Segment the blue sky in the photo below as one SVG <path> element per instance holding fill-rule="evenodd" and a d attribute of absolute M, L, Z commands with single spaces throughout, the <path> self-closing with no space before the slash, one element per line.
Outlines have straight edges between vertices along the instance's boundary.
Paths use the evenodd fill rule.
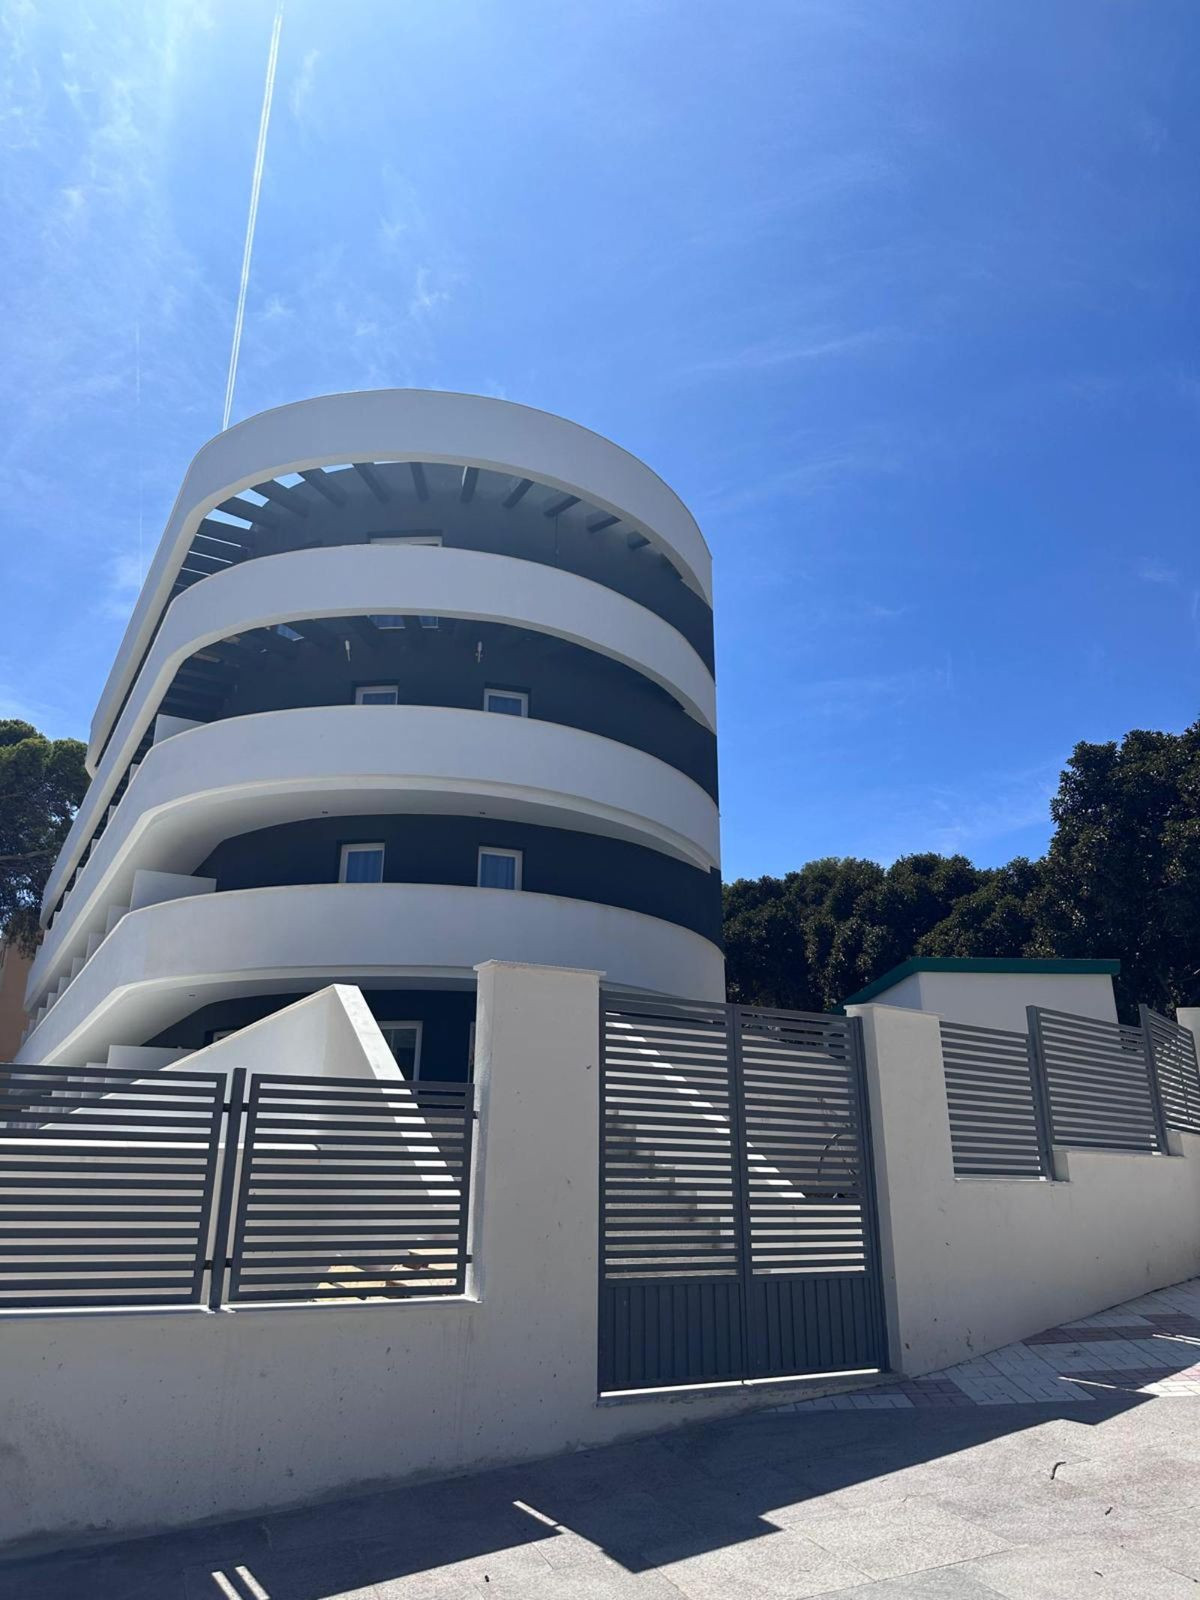
<path fill-rule="evenodd" d="M 563 413 L 616 439 L 659 469 L 696 513 L 715 553 L 726 876 L 784 871 L 814 856 L 960 849 L 985 865 L 1045 847 L 1048 799 L 1072 743 L 1193 720 L 1200 653 L 1198 199 L 1200 10 L 1189 0 L 789 0 L 735 7 L 710 0 L 341 0 L 287 0 L 234 417 L 329 389 L 406 384 L 487 392 Z M 219 426 L 272 1 L 0 0 L 0 588 L 0 715 L 25 715 L 55 734 L 82 734 L 188 459 Z"/>

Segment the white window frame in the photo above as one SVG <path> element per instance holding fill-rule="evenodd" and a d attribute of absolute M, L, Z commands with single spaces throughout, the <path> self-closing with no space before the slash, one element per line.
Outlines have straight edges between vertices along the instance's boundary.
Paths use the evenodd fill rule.
<path fill-rule="evenodd" d="M 363 885 L 351 883 L 346 876 L 346 864 L 350 855 L 368 852 L 378 852 L 381 857 L 381 876 L 379 880 L 368 880 L 372 882 L 382 882 L 382 872 L 386 862 L 386 846 L 381 840 L 372 842 L 350 842 L 342 845 L 339 858 L 339 883 L 357 887 Z"/>
<path fill-rule="evenodd" d="M 412 1019 L 401 1019 L 399 1020 L 381 1020 L 377 1023 L 381 1031 L 392 1029 L 405 1028 L 415 1030 L 416 1040 L 414 1055 L 414 1062 L 411 1081 L 417 1081 L 420 1077 L 420 1073 L 423 1037 L 423 1024 L 420 1020 Z"/>
<path fill-rule="evenodd" d="M 373 545 L 441 547 L 443 543 L 442 533 L 429 531 L 404 534 L 371 535 L 368 542 Z M 402 614 L 375 614 L 370 619 L 376 627 L 387 629 L 402 629 L 405 625 Z M 419 616 L 418 621 L 421 628 L 434 629 L 438 628 L 438 619 L 434 617 Z"/>
<path fill-rule="evenodd" d="M 505 890 L 500 892 L 512 892 L 521 890 L 523 873 L 523 850 L 492 846 L 480 846 L 477 855 L 477 877 L 476 886 L 484 887 L 480 881 L 483 856 L 507 857 L 515 861 L 514 885 L 512 891 Z"/>
<path fill-rule="evenodd" d="M 390 692 L 394 697 L 391 701 L 377 702 L 387 705 L 397 705 L 399 693 L 398 684 L 379 684 L 359 685 L 355 691 L 355 705 L 362 705 L 366 703 L 362 697 L 367 694 L 376 694 Z"/>
<path fill-rule="evenodd" d="M 529 692 L 505 689 L 492 686 L 484 688 L 483 709 L 487 712 L 491 712 L 492 708 L 488 702 L 493 695 L 520 702 L 521 709 L 518 715 L 527 718 L 529 713 Z M 514 713 L 498 712 L 499 715 L 511 715 Z"/>

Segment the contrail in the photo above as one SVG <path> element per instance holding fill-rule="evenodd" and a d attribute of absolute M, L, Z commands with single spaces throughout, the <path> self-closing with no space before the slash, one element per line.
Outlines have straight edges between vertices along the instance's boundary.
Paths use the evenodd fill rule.
<path fill-rule="evenodd" d="M 138 563 L 139 581 L 144 581 L 146 574 L 144 568 L 144 485 L 142 439 L 141 376 L 140 319 L 135 322 L 135 447 L 137 470 L 138 498 Z"/>
<path fill-rule="evenodd" d="M 222 432 L 229 427 L 236 379 L 257 214 L 275 79 L 279 44 L 284 10 L 284 0 L 278 0 L 271 39 L 256 151 L 236 313 L 225 397 Z"/>

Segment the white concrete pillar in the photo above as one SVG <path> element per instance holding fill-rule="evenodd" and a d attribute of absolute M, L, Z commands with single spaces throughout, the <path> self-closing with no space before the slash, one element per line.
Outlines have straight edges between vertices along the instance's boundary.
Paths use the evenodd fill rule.
<path fill-rule="evenodd" d="M 1200 1007 L 1176 1007 L 1176 1020 L 1179 1026 L 1189 1030 L 1196 1040 L 1198 1057 L 1200 1054 Z"/>
<path fill-rule="evenodd" d="M 954 1289 L 949 1237 L 946 1226 L 947 1185 L 953 1183 L 953 1161 L 938 1017 L 929 1013 L 886 1005 L 847 1006 L 848 1014 L 862 1016 L 864 1032 L 866 1073 L 876 1171 L 884 1297 L 892 1369 L 915 1374 L 931 1369 L 929 1327 L 937 1322 L 939 1304 Z"/>
<path fill-rule="evenodd" d="M 476 1374 L 490 1393 L 476 1396 L 479 1406 L 508 1414 L 514 1443 L 528 1429 L 531 1416 L 552 1417 L 591 1408 L 595 1400 L 597 1343 L 600 972 L 491 961 L 479 965 L 475 1073 L 479 1096 L 479 1133 L 472 1197 L 472 1269 L 468 1284 L 499 1339 L 495 1354 L 505 1369 Z M 508 1431 L 504 1418 L 492 1415 L 489 1429 L 502 1439 Z"/>

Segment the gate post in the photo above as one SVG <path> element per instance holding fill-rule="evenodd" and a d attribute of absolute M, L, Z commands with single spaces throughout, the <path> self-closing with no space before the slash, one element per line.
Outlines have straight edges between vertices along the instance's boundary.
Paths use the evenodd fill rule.
<path fill-rule="evenodd" d="M 938 1016 L 910 1009 L 877 1004 L 847 1007 L 847 1015 L 861 1022 L 864 1043 L 863 1064 L 870 1123 L 887 1347 L 892 1370 L 915 1376 L 948 1363 L 946 1302 L 952 1291 L 946 1281 L 945 1203 L 955 1183 Z"/>
<path fill-rule="evenodd" d="M 1043 1178 L 1053 1181 L 1057 1177 L 1053 1153 L 1054 1136 L 1053 1129 L 1053 1116 L 1040 1023 L 1040 1010 L 1035 1004 L 1026 1007 L 1027 1035 L 1035 1126 Z"/>
<path fill-rule="evenodd" d="M 750 1308 L 752 1269 L 751 1228 L 747 1142 L 742 1053 L 742 1007 L 728 1004 L 725 1014 L 731 1131 L 736 1197 L 736 1245 L 739 1267 L 740 1315 L 743 1358 L 748 1372 L 753 1372 Z"/>
<path fill-rule="evenodd" d="M 873 1278 L 882 1342 L 880 1366 L 883 1370 L 891 1370 L 890 1319 L 887 1314 L 885 1301 L 878 1189 L 872 1128 L 873 1117 L 867 1077 L 865 1029 L 861 1015 L 849 1015 L 848 1020 L 848 1038 L 854 1058 L 853 1080 L 858 1107 L 858 1138 L 862 1168 L 860 1195 L 868 1271 Z"/>
<path fill-rule="evenodd" d="M 229 1082 L 224 1147 L 215 1230 L 213 1234 L 210 1279 L 209 1310 L 217 1311 L 222 1307 L 228 1272 L 231 1213 L 238 1166 L 238 1142 L 243 1123 L 246 1069 L 238 1066 L 229 1073 Z"/>
<path fill-rule="evenodd" d="M 1139 1007 L 1139 1022 L 1142 1038 L 1149 1090 L 1154 1119 L 1157 1148 L 1159 1153 L 1168 1154 L 1168 1141 L 1166 1117 L 1156 1058 L 1149 1008 L 1142 1003 Z"/>

